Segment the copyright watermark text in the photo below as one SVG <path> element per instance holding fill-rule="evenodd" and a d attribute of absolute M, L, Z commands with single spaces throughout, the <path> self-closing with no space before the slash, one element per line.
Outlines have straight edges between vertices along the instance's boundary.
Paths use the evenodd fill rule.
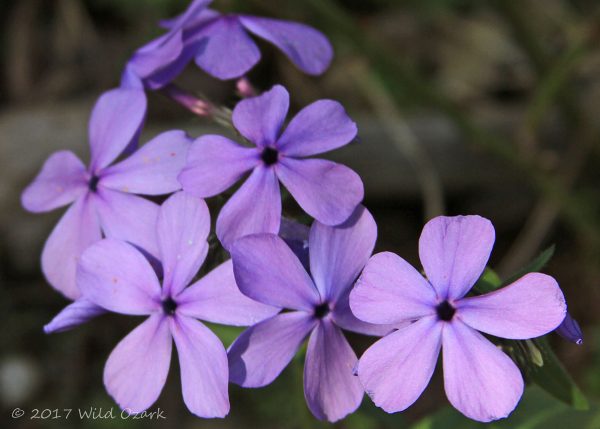
<path fill-rule="evenodd" d="M 127 408 L 122 410 L 118 408 L 87 407 L 89 408 L 48 408 L 42 409 L 34 408 L 30 410 L 26 410 L 19 408 L 14 408 L 11 413 L 12 419 L 22 419 L 20 418 L 47 420 L 75 419 L 82 420 L 112 420 L 116 419 L 125 420 L 165 420 L 166 416 L 164 410 L 160 409 L 137 412 Z"/>

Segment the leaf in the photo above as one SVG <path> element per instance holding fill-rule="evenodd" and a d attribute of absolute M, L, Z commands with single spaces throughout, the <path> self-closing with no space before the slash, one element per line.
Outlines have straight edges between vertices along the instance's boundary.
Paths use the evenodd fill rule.
<path fill-rule="evenodd" d="M 504 281 L 501 286 L 504 286 L 512 283 L 520 278 L 526 274 L 533 272 L 539 272 L 549 261 L 555 253 L 555 246 L 554 244 L 549 247 L 540 253 L 537 257 L 524 267 L 522 268 Z"/>
<path fill-rule="evenodd" d="M 502 286 L 502 282 L 499 276 L 491 268 L 487 267 L 482 275 L 474 286 L 473 291 L 477 294 L 483 294 L 494 291 Z"/>
<path fill-rule="evenodd" d="M 540 366 L 532 358 L 519 363 L 525 376 L 550 394 L 556 398 L 578 410 L 585 410 L 589 409 L 589 404 L 583 393 L 575 383 L 549 345 L 545 337 L 541 337 L 536 339 L 531 340 L 539 353 L 544 364 Z"/>

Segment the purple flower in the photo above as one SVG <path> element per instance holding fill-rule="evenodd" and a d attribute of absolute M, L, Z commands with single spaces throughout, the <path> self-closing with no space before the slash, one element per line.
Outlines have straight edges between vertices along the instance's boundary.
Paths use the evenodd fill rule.
<path fill-rule="evenodd" d="M 505 288 L 481 296 L 465 297 L 485 269 L 495 238 L 494 228 L 488 220 L 478 216 L 436 217 L 425 225 L 419 243 L 419 254 L 428 280 L 409 264 L 393 253 L 385 252 L 374 255 L 367 264 L 360 279 L 350 295 L 350 306 L 355 316 L 366 322 L 385 324 L 413 321 L 413 323 L 390 334 L 378 341 L 363 354 L 357 366 L 357 373 L 365 389 L 376 405 L 390 413 L 405 410 L 420 396 L 430 380 L 442 346 L 445 391 L 452 405 L 469 418 L 485 422 L 505 417 L 515 408 L 523 392 L 523 379 L 518 368 L 509 357 L 477 331 L 502 338 L 527 339 L 543 335 L 555 329 L 565 317 L 566 306 L 562 292 L 553 277 L 538 273 L 529 273 Z"/>
<path fill-rule="evenodd" d="M 567 312 L 566 316 L 563 321 L 558 327 L 556 331 L 559 335 L 569 341 L 579 345 L 583 344 L 583 333 L 577 321 L 571 317 L 571 315 Z"/>
<path fill-rule="evenodd" d="M 187 288 L 206 257 L 208 250 L 207 238 L 210 228 L 210 215 L 204 201 L 180 192 L 172 196 L 161 206 L 156 227 L 159 255 L 164 274 L 161 285 L 152 267 L 142 253 L 128 243 L 113 239 L 105 239 L 91 246 L 82 254 L 77 273 L 77 283 L 86 299 L 105 310 L 130 315 L 148 315 L 147 319 L 122 340 L 111 353 L 104 370 L 104 382 L 108 392 L 122 408 L 140 412 L 151 406 L 157 399 L 165 383 L 170 364 L 172 343 L 173 339 L 178 351 L 184 402 L 191 412 L 201 417 L 223 417 L 229 412 L 227 354 L 221 342 L 199 319 L 215 323 L 239 326 L 247 326 L 273 315 L 278 309 L 254 301 L 241 294 L 235 284 L 231 261 L 227 261 Z"/>
<path fill-rule="evenodd" d="M 281 86 L 277 85 L 263 95 L 241 101 L 233 111 L 233 124 L 240 133 L 256 147 L 244 147 L 222 136 L 212 135 L 203 136 L 196 140 L 190 149 L 186 166 L 179 177 L 185 191 L 200 197 L 209 197 L 219 194 L 234 184 L 248 171 L 252 171 L 249 177 L 222 208 L 217 221 L 216 234 L 227 249 L 238 237 L 261 232 L 277 233 L 280 225 L 281 213 L 280 180 L 306 213 L 325 225 L 336 225 L 343 223 L 352 213 L 363 198 L 363 187 L 361 179 L 355 172 L 344 166 L 327 160 L 303 158 L 344 146 L 356 136 L 356 126 L 339 103 L 329 100 L 319 100 L 306 107 L 295 116 L 284 131 L 280 131 L 289 108 L 289 93 Z"/>
<path fill-rule="evenodd" d="M 22 193 L 22 205 L 31 212 L 46 212 L 65 205 L 71 205 L 54 229 L 45 244 L 42 255 L 42 269 L 47 280 L 55 288 L 69 298 L 76 299 L 81 295 L 75 283 L 75 271 L 77 260 L 84 249 L 104 236 L 116 238 L 131 242 L 152 255 L 156 255 L 158 250 L 154 231 L 158 209 L 158 205 L 134 194 L 151 195 L 165 194 L 181 189 L 177 177 L 184 163 L 190 141 L 183 131 L 171 131 L 160 134 L 129 157 L 115 164 L 110 165 L 127 147 L 136 142 L 145 117 L 146 109 L 146 99 L 143 91 L 118 89 L 107 92 L 100 97 L 93 110 L 89 126 L 89 136 L 91 155 L 90 165 L 86 168 L 74 153 L 67 151 L 56 152 L 50 156 L 33 182 Z"/>
<path fill-rule="evenodd" d="M 247 32 L 251 33 L 275 45 L 299 68 L 307 74 L 318 75 L 324 72 L 330 64 L 333 54 L 332 48 L 326 37 L 320 32 L 311 27 L 295 22 L 244 15 L 229 14 L 222 15 L 215 11 L 206 9 L 211 0 L 194 0 L 182 15 L 176 18 L 162 22 L 163 27 L 168 28 L 168 32 L 139 49 L 129 61 L 123 81 L 124 86 L 137 85 L 136 80 L 142 80 L 150 89 L 156 89 L 165 85 L 177 77 L 193 58 L 199 67 L 214 77 L 224 80 L 240 77 L 250 70 L 260 59 L 261 55 L 259 49 Z"/>
<path fill-rule="evenodd" d="M 236 281 L 242 293 L 260 302 L 288 310 L 261 322 L 248 329 L 233 343 L 228 352 L 231 381 L 245 387 L 260 387 L 271 383 L 289 363 L 305 339 L 309 335 L 304 372 L 304 390 L 306 401 L 311 411 L 317 418 L 335 421 L 354 411 L 359 405 L 363 396 L 363 389 L 352 371 L 357 361 L 356 355 L 346 340 L 340 328 L 370 335 L 382 335 L 392 330 L 393 326 L 376 326 L 361 322 L 354 317 L 348 308 L 348 294 L 353 283 L 371 254 L 377 235 L 376 225 L 370 213 L 361 206 L 345 224 L 338 227 L 330 227 L 315 221 L 310 229 L 309 246 L 310 276 L 298 258 L 279 236 L 271 234 L 257 234 L 244 237 L 234 243 L 231 251 Z"/>

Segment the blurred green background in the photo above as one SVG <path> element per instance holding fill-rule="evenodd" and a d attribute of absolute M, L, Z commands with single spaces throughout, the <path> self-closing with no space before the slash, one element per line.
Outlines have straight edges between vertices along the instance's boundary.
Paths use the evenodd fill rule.
<path fill-rule="evenodd" d="M 366 185 L 366 203 L 379 224 L 378 250 L 393 250 L 418 266 L 417 241 L 424 220 L 439 214 L 480 214 L 492 220 L 498 235 L 490 265 L 502 276 L 508 276 L 555 242 L 557 252 L 544 271 L 556 277 L 565 292 L 571 314 L 582 324 L 585 343 L 580 347 L 551 335 L 553 347 L 590 402 L 590 411 L 575 411 L 536 387 L 528 389 L 518 409 L 509 419 L 489 426 L 507 428 L 600 428 L 600 120 L 600 5 L 594 0 L 215 0 L 212 6 L 222 11 L 236 11 L 304 22 L 319 28 L 331 38 L 337 56 L 326 75 L 316 78 L 304 76 L 274 47 L 259 41 L 264 58 L 248 77 L 261 90 L 280 82 L 290 89 L 294 111 L 321 97 L 340 100 L 359 124 L 359 141 L 331 155 L 360 173 Z M 161 33 L 156 20 L 177 14 L 187 6 L 186 0 L 1 0 L 0 7 L 0 269 L 2 328 L 0 332 L 0 428 L 127 427 L 304 428 L 329 426 L 314 419 L 305 408 L 302 390 L 302 360 L 298 357 L 273 385 L 256 391 L 230 386 L 232 413 L 222 422 L 196 419 L 183 406 L 176 360 L 157 406 L 164 410 L 167 420 L 78 419 L 77 409 L 116 407 L 102 388 L 102 367 L 110 351 L 139 320 L 110 314 L 68 333 L 45 336 L 41 328 L 67 303 L 45 283 L 38 264 L 43 242 L 62 213 L 31 215 L 19 208 L 19 192 L 32 180 L 46 157 L 55 150 L 70 148 L 87 159 L 86 127 L 90 109 L 100 92 L 116 85 L 124 63 L 135 48 Z M 444 396 L 440 369 L 418 402 L 404 414 L 386 415 L 366 398 L 358 412 L 334 426 L 349 429 L 402 428 L 436 429 L 480 427 L 450 409 Z M 145 137 L 170 128 L 184 128 L 194 135 L 220 130 L 211 121 L 196 118 L 160 94 L 151 94 Z M 233 82 L 217 82 L 191 66 L 177 82 L 231 108 L 236 102 Z M 69 419 L 31 419 L 32 409 L 73 410 Z M 359 353 L 374 340 L 350 336 Z M 15 406 L 28 412 L 20 419 L 10 418 Z M 217 328 L 227 343 L 236 332 Z"/>

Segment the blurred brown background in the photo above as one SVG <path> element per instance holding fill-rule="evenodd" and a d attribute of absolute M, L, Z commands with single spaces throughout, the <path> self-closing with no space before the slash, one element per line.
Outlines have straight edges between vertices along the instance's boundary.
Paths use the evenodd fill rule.
<path fill-rule="evenodd" d="M 565 293 L 571 314 L 580 322 L 586 338 L 582 347 L 553 336 L 553 346 L 592 403 L 592 411 L 566 418 L 561 404 L 538 392 L 502 427 L 559 428 L 600 428 L 597 404 L 600 397 L 600 168 L 600 3 L 592 0 L 246 0 L 215 0 L 213 8 L 301 21 L 319 28 L 330 37 L 337 53 L 331 69 L 321 78 L 305 77 L 273 46 L 260 42 L 264 58 L 248 77 L 261 90 L 280 82 L 290 89 L 294 111 L 320 97 L 340 100 L 359 124 L 360 141 L 331 155 L 360 173 L 366 185 L 366 202 L 379 224 L 378 250 L 393 250 L 417 265 L 417 241 L 424 220 L 438 214 L 480 214 L 492 220 L 498 233 L 491 264 L 502 275 L 509 275 L 554 242 L 558 249 L 545 271 L 557 278 Z M 70 332 L 46 337 L 41 329 L 67 302 L 44 283 L 38 260 L 45 239 L 62 212 L 34 216 L 20 208 L 19 195 L 51 152 L 70 148 L 87 160 L 87 119 L 94 100 L 103 91 L 117 85 L 123 65 L 135 48 L 161 33 L 156 20 L 177 14 L 187 6 L 186 0 L 1 0 L 0 7 L 0 269 L 2 328 L 0 332 L 0 420 L 2 427 L 258 427 L 277 428 L 327 426 L 311 418 L 303 405 L 300 362 L 291 366 L 272 387 L 247 391 L 231 386 L 232 415 L 224 421 L 202 421 L 191 416 L 182 404 L 176 362 L 158 405 L 165 410 L 167 421 L 80 420 L 73 414 L 70 419 L 11 419 L 12 409 L 84 409 L 115 406 L 102 388 L 102 368 L 109 351 L 138 321 L 110 315 Z M 406 414 L 389 416 L 365 400 L 359 412 L 336 426 L 348 428 L 408 427 L 446 405 L 439 371 L 421 399 Z M 145 137 L 170 128 L 184 128 L 194 135 L 219 131 L 215 124 L 193 116 L 160 94 L 151 94 Z M 236 102 L 233 82 L 218 82 L 191 66 L 177 82 L 231 108 Z M 422 420 L 420 428 L 478 427 L 462 418 L 446 425 Z M 359 351 L 371 340 L 354 338 Z"/>

